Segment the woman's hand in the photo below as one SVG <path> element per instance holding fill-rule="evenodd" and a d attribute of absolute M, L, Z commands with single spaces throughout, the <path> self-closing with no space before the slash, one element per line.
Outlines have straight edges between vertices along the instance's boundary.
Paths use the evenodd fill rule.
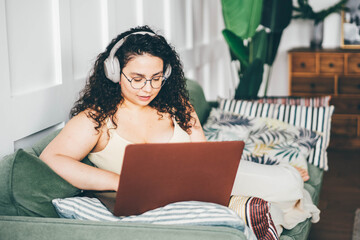
<path fill-rule="evenodd" d="M 191 114 L 191 115 L 195 120 L 195 121 L 194 125 L 190 128 L 191 130 L 190 138 L 192 142 L 198 142 L 207 141 L 205 136 L 199 119 L 195 111 L 194 110 Z"/>

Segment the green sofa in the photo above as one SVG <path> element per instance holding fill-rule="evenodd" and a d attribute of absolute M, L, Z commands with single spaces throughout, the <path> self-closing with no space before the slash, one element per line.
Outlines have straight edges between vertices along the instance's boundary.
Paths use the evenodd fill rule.
<path fill-rule="evenodd" d="M 82 221 L 71 219 L 59 219 L 50 202 L 52 198 L 73 196 L 83 193 L 75 188 L 58 176 L 37 157 L 49 142 L 60 132 L 56 131 L 33 145 L 31 149 L 19 150 L 12 154 L 7 156 L 0 160 L 0 239 L 4 240 L 27 239 L 39 240 L 44 239 L 79 239 L 94 240 L 115 238 L 124 239 L 165 239 L 169 240 L 192 239 L 196 240 L 207 239 L 232 239 L 241 240 L 246 239 L 243 233 L 235 229 L 224 227 L 160 225 L 146 224 Z M 216 106 L 216 102 L 207 102 L 202 89 L 199 84 L 189 79 L 187 84 L 190 92 L 190 97 L 201 122 L 205 123 L 211 108 Z M 310 180 L 304 184 L 311 195 L 314 202 L 318 203 L 323 174 L 323 171 L 309 164 Z M 292 239 L 307 239 L 311 225 L 309 218 L 291 230 L 284 230 L 280 238 L 281 240 Z M 85 163 L 90 164 L 88 160 L 84 159 Z"/>

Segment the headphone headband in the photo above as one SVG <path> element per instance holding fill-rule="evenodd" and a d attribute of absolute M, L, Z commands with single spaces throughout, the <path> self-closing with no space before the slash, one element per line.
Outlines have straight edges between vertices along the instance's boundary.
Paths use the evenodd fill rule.
<path fill-rule="evenodd" d="M 140 32 L 135 32 L 128 35 L 119 40 L 113 47 L 110 52 L 109 56 L 105 59 L 104 64 L 104 71 L 107 78 L 117 84 L 120 80 L 120 76 L 121 72 L 120 64 L 117 57 L 116 58 L 115 54 L 117 51 L 123 44 L 130 35 L 140 34 L 143 35 L 147 34 L 151 36 L 157 36 L 154 33 L 146 31 L 138 31 Z M 164 76 L 164 82 L 171 74 L 172 69 L 170 64 L 168 64 L 165 71 Z"/>

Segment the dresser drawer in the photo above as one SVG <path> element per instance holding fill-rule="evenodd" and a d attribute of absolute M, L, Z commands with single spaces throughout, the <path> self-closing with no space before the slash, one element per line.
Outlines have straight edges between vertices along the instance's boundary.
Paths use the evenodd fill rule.
<path fill-rule="evenodd" d="M 360 76 L 358 77 L 347 77 L 341 76 L 340 78 L 339 76 L 338 87 L 339 94 L 360 94 Z"/>
<path fill-rule="evenodd" d="M 344 59 L 343 55 L 335 54 L 320 54 L 320 72 L 323 73 L 343 73 L 344 69 Z"/>
<path fill-rule="evenodd" d="M 356 137 L 357 135 L 357 128 L 358 122 L 357 117 L 350 116 L 346 116 L 338 115 L 334 114 L 332 118 L 331 127 L 331 134 L 337 136 Z"/>
<path fill-rule="evenodd" d="M 348 66 L 347 73 L 350 74 L 360 74 L 360 54 L 349 54 L 348 57 Z"/>
<path fill-rule="evenodd" d="M 345 96 L 333 96 L 330 101 L 330 104 L 335 106 L 334 114 L 360 114 L 360 98 L 353 98 Z"/>
<path fill-rule="evenodd" d="M 331 133 L 330 146 L 334 149 L 360 149 L 360 49 L 353 50 L 351 49 L 330 49 L 314 50 L 303 48 L 300 48 L 289 51 L 289 94 L 295 96 L 311 97 L 318 96 L 331 95 L 331 99 L 330 104 L 335 106 L 331 124 Z"/>
<path fill-rule="evenodd" d="M 321 94 L 332 94 L 334 91 L 334 79 L 330 77 L 293 77 L 291 84 L 291 89 L 292 93 L 302 93 Z"/>
<path fill-rule="evenodd" d="M 297 53 L 292 55 L 292 61 L 291 65 L 292 69 L 292 72 L 297 73 L 315 73 L 316 71 L 316 58 L 314 53 Z"/>

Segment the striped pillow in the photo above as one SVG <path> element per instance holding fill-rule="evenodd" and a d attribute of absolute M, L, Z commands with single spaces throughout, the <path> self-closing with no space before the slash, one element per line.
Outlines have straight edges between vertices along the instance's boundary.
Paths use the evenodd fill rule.
<path fill-rule="evenodd" d="M 255 101 L 261 103 L 285 104 L 292 105 L 312 106 L 314 107 L 329 106 L 329 103 L 331 99 L 330 95 L 326 96 L 312 97 L 298 97 L 294 96 L 276 97 L 263 97 L 252 101 Z"/>
<path fill-rule="evenodd" d="M 72 198 L 58 199 L 54 199 L 52 202 L 60 217 L 74 219 L 100 221 L 109 221 L 130 222 L 156 224 L 166 224 L 190 225 L 213 226 L 221 226 L 234 228 L 243 232 L 247 239 L 253 240 L 257 239 L 252 231 L 244 222 L 242 218 L 231 209 L 221 205 L 207 202 L 188 201 L 173 203 L 144 213 L 140 215 L 124 217 L 115 217 L 97 198 L 79 197 L 70 197 Z"/>
<path fill-rule="evenodd" d="M 328 170 L 327 154 L 326 150 L 329 144 L 330 138 L 331 118 L 334 110 L 333 106 L 314 107 L 310 106 L 292 105 L 286 105 L 254 102 L 250 101 L 229 99 L 219 99 L 219 108 L 225 111 L 253 117 L 267 117 L 277 119 L 293 125 L 301 127 L 321 133 L 321 138 L 317 143 L 315 147 L 311 152 L 308 158 L 307 157 L 308 162 L 324 170 Z"/>
<path fill-rule="evenodd" d="M 260 239 L 267 239 L 265 240 L 279 239 L 277 232 L 269 211 L 269 203 L 262 199 L 254 197 L 232 196 L 229 204 L 229 208 L 235 211 L 245 222 L 245 224 L 251 228 L 259 240 Z"/>

